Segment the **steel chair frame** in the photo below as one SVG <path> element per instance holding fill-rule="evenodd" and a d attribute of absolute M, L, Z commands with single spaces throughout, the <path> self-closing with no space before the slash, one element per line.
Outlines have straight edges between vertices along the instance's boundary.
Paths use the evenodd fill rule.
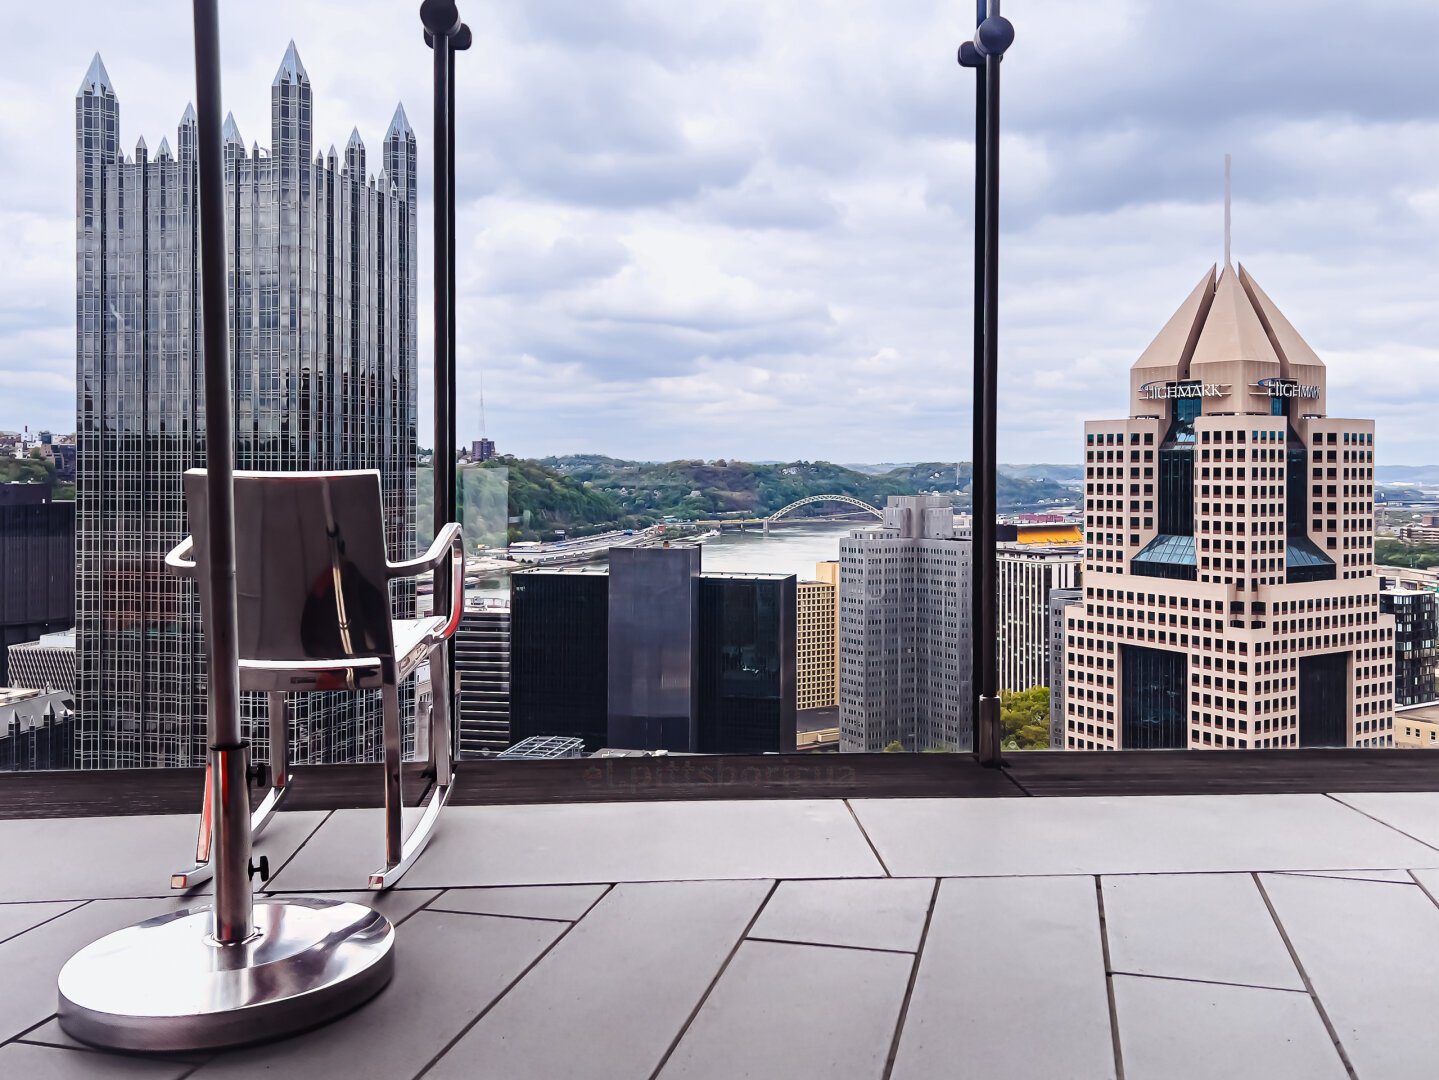
<path fill-rule="evenodd" d="M 271 822 L 291 789 L 288 694 L 294 692 L 380 689 L 382 698 L 382 728 L 385 828 L 385 864 L 367 877 L 368 889 L 381 891 L 394 885 L 413 864 L 433 836 L 439 817 L 451 794 L 454 774 L 452 732 L 453 694 L 448 665 L 448 645 L 463 615 L 465 559 L 461 526 L 452 522 L 442 529 L 427 551 L 417 558 L 384 562 L 387 580 L 411 578 L 439 569 L 447 558 L 451 561 L 449 612 L 423 620 L 391 620 L 393 646 L 391 653 L 328 659 L 258 659 L 241 657 L 239 663 L 240 690 L 266 692 L 270 703 L 268 792 L 250 815 L 251 838 L 260 835 Z M 434 776 L 434 786 L 418 822 L 408 834 L 404 834 L 399 686 L 428 658 L 433 695 L 428 717 L 417 718 L 417 735 L 425 734 L 426 772 Z M 213 877 L 212 852 L 214 813 L 210 768 L 207 764 L 194 867 L 171 875 L 171 889 L 183 890 L 197 887 Z M 167 554 L 165 564 L 173 573 L 194 579 L 198 572 L 192 534 Z M 237 477 L 295 480 L 296 473 L 243 473 Z"/>

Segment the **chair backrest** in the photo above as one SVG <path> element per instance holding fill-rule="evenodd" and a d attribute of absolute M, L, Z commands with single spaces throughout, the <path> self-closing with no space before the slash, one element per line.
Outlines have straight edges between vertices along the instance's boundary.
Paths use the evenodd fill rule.
<path fill-rule="evenodd" d="M 283 473 L 237 471 L 234 475 L 239 659 L 296 662 L 393 655 L 393 638 L 379 472 Z M 208 477 L 204 469 L 192 469 L 184 477 L 203 618 L 208 633 L 210 606 L 206 588 L 208 548 L 206 540 Z"/>

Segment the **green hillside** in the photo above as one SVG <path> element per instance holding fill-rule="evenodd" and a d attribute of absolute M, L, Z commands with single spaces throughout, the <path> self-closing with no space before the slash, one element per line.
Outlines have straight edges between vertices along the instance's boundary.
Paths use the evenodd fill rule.
<path fill-rule="evenodd" d="M 798 499 L 819 494 L 846 494 L 881 507 L 889 496 L 930 492 L 954 495 L 956 509 L 968 509 L 972 469 L 969 464 L 932 462 L 900 466 L 875 475 L 828 462 L 752 463 L 733 460 L 683 460 L 659 463 L 635 462 L 585 455 L 541 459 L 544 466 L 612 495 L 628 513 L 691 518 L 738 512 L 766 515 Z M 999 475 L 997 505 L 1000 512 L 1035 511 L 1048 505 L 1073 504 L 1075 493 L 1056 481 Z M 833 508 L 820 506 L 815 511 L 821 515 Z"/>
<path fill-rule="evenodd" d="M 19 482 L 47 483 L 54 486 L 53 498 L 61 501 L 75 499 L 74 485 L 69 483 L 57 483 L 55 479 L 55 468 L 52 461 L 36 456 L 21 458 L 0 458 L 0 483 Z"/>
<path fill-rule="evenodd" d="M 951 495 L 957 509 L 968 510 L 972 468 L 966 463 L 925 463 L 901 466 L 873 476 L 830 462 L 751 463 L 734 460 L 680 460 L 660 463 L 628 461 L 597 455 L 575 455 L 534 460 L 506 457 L 459 470 L 462 505 L 468 490 L 472 510 L 497 527 L 502 516 L 510 517 L 509 539 L 551 538 L 557 529 L 579 536 L 611 528 L 641 527 L 666 518 L 701 519 L 729 515 L 765 516 L 797 500 L 814 495 L 845 494 L 882 508 L 889 496 L 928 493 Z M 1075 501 L 1074 491 L 1050 480 L 1000 475 L 996 502 L 1001 513 L 1032 511 Z M 470 470 L 509 469 L 508 513 L 503 515 L 496 504 L 473 510 L 478 501 L 497 493 Z M 427 468 L 418 472 L 418 530 L 423 542 L 429 536 L 432 517 L 432 475 Z M 834 512 L 836 506 L 817 504 L 811 512 L 820 516 Z"/>

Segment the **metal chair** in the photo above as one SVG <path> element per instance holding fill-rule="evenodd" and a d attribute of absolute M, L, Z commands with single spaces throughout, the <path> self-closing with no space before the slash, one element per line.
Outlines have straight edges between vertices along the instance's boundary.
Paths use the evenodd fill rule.
<path fill-rule="evenodd" d="M 296 692 L 382 690 L 386 864 L 368 877 L 369 889 L 385 889 L 397 882 L 423 850 L 450 795 L 453 773 L 451 746 L 451 692 L 446 650 L 463 614 L 464 554 L 459 524 L 447 524 L 423 556 L 395 563 L 387 559 L 379 472 L 283 473 L 237 471 L 234 475 L 240 690 L 268 693 L 271 755 L 269 792 L 251 815 L 252 836 L 261 832 L 272 819 L 290 785 L 287 694 Z M 436 785 L 415 828 L 405 837 L 402 826 L 400 683 L 429 659 L 434 699 L 428 717 L 427 755 Z M 166 556 L 167 567 L 198 582 L 205 633 L 210 633 L 206 566 L 207 472 L 192 468 L 184 478 L 192 534 Z M 451 562 L 449 611 L 422 619 L 393 619 L 388 582 L 439 568 L 448 554 Z M 209 878 L 213 811 L 208 765 L 195 868 L 171 876 L 172 888 L 189 888 Z"/>

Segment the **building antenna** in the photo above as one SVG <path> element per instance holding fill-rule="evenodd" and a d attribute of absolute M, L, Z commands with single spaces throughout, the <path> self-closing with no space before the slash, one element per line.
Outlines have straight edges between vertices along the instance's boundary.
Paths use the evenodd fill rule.
<path fill-rule="evenodd" d="M 1231 155 L 1226 152 L 1224 160 L 1224 267 L 1229 269 L 1231 262 Z"/>
<path fill-rule="evenodd" d="M 484 390 L 484 369 L 482 361 L 478 366 L 479 372 L 479 399 L 481 426 L 481 438 L 487 438 L 487 427 L 485 417 Z"/>

